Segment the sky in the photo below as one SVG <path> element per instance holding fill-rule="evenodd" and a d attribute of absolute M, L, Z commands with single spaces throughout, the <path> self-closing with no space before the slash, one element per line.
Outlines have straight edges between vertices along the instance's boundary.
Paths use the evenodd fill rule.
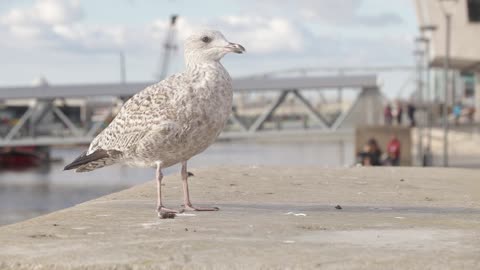
<path fill-rule="evenodd" d="M 119 52 L 123 51 L 126 56 L 127 81 L 153 80 L 159 69 L 170 14 L 179 14 L 177 42 L 179 47 L 173 54 L 170 71 L 179 73 L 183 68 L 182 41 L 191 33 L 199 29 L 211 28 L 220 30 L 229 41 L 242 44 L 247 50 L 247 55 L 227 55 L 223 62 L 233 77 L 237 77 L 294 68 L 353 66 L 413 65 L 413 39 L 417 32 L 417 25 L 413 1 L 409 0 L 242 0 L 206 0 L 202 1 L 184 0 L 0 0 L 0 86 L 11 85 L 29 85 L 38 77 L 45 77 L 50 84 L 111 82 L 120 81 L 119 62 Z M 400 84 L 402 78 L 392 79 Z"/>

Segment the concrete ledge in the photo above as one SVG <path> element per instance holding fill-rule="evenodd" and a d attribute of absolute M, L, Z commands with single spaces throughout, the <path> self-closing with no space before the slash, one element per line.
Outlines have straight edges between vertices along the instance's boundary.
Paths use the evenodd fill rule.
<path fill-rule="evenodd" d="M 480 175 L 478 170 L 402 168 L 362 168 L 340 169 L 259 167 L 192 169 L 196 176 L 191 181 L 192 200 L 199 204 L 218 205 L 222 210 L 218 212 L 202 213 L 159 221 L 154 211 L 155 186 L 152 182 L 34 219 L 0 228 L 0 269 L 261 269 L 480 269 Z M 181 203 L 181 183 L 178 175 L 167 177 L 165 190 L 167 206 L 173 207 Z M 341 205 L 342 209 L 336 209 L 335 205 Z"/>

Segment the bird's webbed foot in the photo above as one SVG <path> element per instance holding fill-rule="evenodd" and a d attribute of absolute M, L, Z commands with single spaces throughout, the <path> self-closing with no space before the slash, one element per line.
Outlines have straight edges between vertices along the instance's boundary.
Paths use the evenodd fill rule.
<path fill-rule="evenodd" d="M 161 206 L 157 208 L 157 211 L 158 217 L 163 219 L 174 218 L 179 211 L 167 208 L 163 206 Z"/>

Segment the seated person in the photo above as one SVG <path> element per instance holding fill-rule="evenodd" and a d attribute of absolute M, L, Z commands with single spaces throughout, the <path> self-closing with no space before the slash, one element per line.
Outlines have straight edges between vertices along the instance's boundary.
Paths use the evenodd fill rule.
<path fill-rule="evenodd" d="M 363 166 L 381 166 L 382 164 L 381 160 L 382 152 L 378 146 L 377 142 L 374 138 L 370 138 L 364 147 L 362 151 L 358 154 L 360 161 Z"/>
<path fill-rule="evenodd" d="M 393 166 L 399 166 L 400 162 L 400 154 L 401 144 L 396 135 L 392 135 L 391 139 L 387 146 L 387 156 L 386 163 Z"/>

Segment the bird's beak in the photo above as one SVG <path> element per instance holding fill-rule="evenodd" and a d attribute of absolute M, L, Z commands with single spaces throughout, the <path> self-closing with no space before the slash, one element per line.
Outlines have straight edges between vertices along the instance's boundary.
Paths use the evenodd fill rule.
<path fill-rule="evenodd" d="M 241 54 L 245 52 L 246 51 L 244 47 L 242 45 L 234 43 L 229 43 L 224 47 L 229 51 Z"/>

